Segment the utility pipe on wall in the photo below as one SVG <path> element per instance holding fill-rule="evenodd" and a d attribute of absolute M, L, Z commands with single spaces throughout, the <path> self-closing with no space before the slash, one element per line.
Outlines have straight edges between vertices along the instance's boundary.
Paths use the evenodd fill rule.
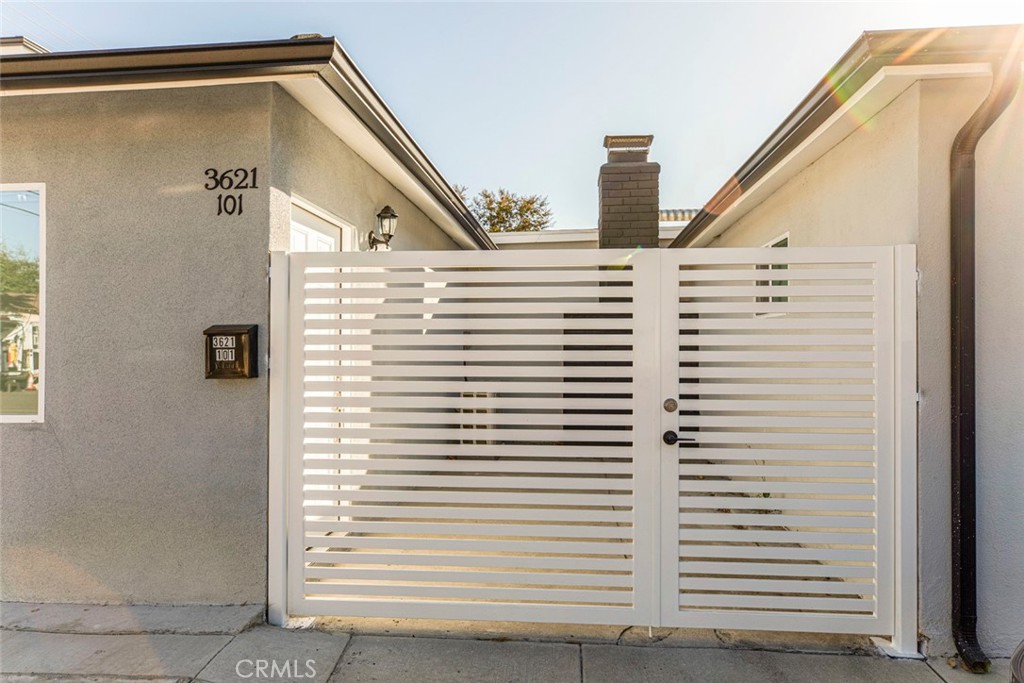
<path fill-rule="evenodd" d="M 991 664 L 981 647 L 977 635 L 976 469 L 975 316 L 975 249 L 976 151 L 981 138 L 1012 102 L 1022 85 L 1021 52 L 993 64 L 993 78 L 989 94 L 957 134 L 951 150 L 951 369 L 952 559 L 952 634 L 965 668 L 976 673 L 987 672 Z"/>

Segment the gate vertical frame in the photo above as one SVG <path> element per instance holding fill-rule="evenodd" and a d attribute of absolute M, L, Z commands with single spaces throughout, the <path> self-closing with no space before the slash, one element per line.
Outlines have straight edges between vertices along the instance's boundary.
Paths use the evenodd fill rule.
<path fill-rule="evenodd" d="M 873 638 L 874 642 L 890 656 L 921 659 L 918 642 L 918 492 L 917 471 L 918 449 L 917 358 L 917 274 L 915 245 L 898 245 L 893 248 L 893 349 L 894 443 L 893 484 L 894 488 L 893 585 L 894 620 L 891 639 Z"/>
<path fill-rule="evenodd" d="M 288 404 L 287 445 L 288 457 L 285 488 L 288 537 L 286 565 L 288 577 L 287 604 L 290 613 L 303 614 L 305 602 L 304 591 L 304 558 L 305 538 L 303 518 L 303 486 L 304 394 L 305 278 L 307 255 L 303 253 L 295 253 L 290 256 L 289 274 L 286 389 L 285 393 Z"/>
<path fill-rule="evenodd" d="M 896 548 L 894 515 L 895 511 L 896 481 L 894 470 L 897 459 L 896 422 L 895 406 L 897 398 L 894 394 L 896 371 L 896 350 L 894 344 L 897 331 L 894 296 L 895 274 L 891 247 L 871 248 L 876 273 L 874 293 L 876 316 L 874 327 L 876 351 L 875 421 L 876 473 L 876 615 L 883 633 L 892 633 L 895 620 L 895 584 L 894 560 Z"/>
<path fill-rule="evenodd" d="M 678 429 L 678 411 L 670 414 L 663 410 L 660 404 L 665 398 L 679 398 L 679 268 L 686 250 L 673 251 L 663 250 L 661 254 L 659 273 L 658 327 L 656 331 L 659 342 L 658 365 L 657 371 L 660 379 L 657 413 L 658 419 L 653 422 L 658 425 L 654 452 L 657 458 L 658 483 L 652 490 L 658 499 L 658 518 L 659 554 L 657 561 L 660 591 L 660 608 L 658 615 L 658 625 L 671 623 L 679 604 L 679 526 L 678 522 L 679 514 L 679 482 L 678 447 L 662 443 L 661 432 Z"/>
<path fill-rule="evenodd" d="M 634 523 L 637 532 L 645 524 L 649 527 L 634 536 L 634 588 L 637 619 L 647 619 L 638 625 L 660 626 L 662 597 L 659 577 L 661 545 L 660 530 L 660 499 L 657 492 L 661 476 L 660 461 L 660 388 L 659 383 L 662 342 L 660 331 L 661 310 L 659 306 L 646 306 L 637 299 L 643 297 L 656 302 L 661 300 L 661 250 L 639 251 L 631 259 L 635 273 L 634 286 L 633 352 L 634 382 L 633 407 L 634 481 Z M 653 495 L 644 496 L 643 491 L 650 491 Z"/>
<path fill-rule="evenodd" d="M 289 398 L 287 394 L 289 319 L 289 255 L 284 252 L 271 252 L 269 266 L 270 291 L 269 296 L 269 340 L 268 387 L 269 395 L 267 539 L 268 547 L 267 586 L 268 601 L 267 620 L 272 625 L 283 626 L 288 619 L 287 594 L 288 589 L 287 558 L 287 493 Z"/>

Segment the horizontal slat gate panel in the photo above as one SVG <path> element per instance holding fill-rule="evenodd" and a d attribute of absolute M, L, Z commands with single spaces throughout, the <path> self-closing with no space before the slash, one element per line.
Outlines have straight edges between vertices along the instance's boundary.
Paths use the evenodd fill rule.
<path fill-rule="evenodd" d="M 477 332 L 460 334 L 444 333 L 424 334 L 422 330 L 392 330 L 383 340 L 380 335 L 354 334 L 344 334 L 344 344 L 358 347 L 371 346 L 379 349 L 436 347 L 443 348 L 453 346 L 458 348 L 471 347 L 475 349 L 502 348 L 519 348 L 523 346 L 558 348 L 571 344 L 570 349 L 586 349 L 592 346 L 603 347 L 613 342 L 617 345 L 629 347 L 633 342 L 632 335 L 624 334 L 612 335 L 574 334 L 570 335 L 554 334 L 518 334 Z M 310 345 L 334 345 L 338 344 L 336 335 L 329 333 L 322 334 L 309 333 L 304 336 Z M 860 343 L 838 341 L 834 344 Z M 837 340 L 845 337 L 834 335 Z"/>
<path fill-rule="evenodd" d="M 435 554 L 344 551 L 329 552 L 312 550 L 304 553 L 308 562 L 341 567 L 371 565 L 378 566 L 457 567 L 483 569 L 506 568 L 521 570 L 526 569 L 546 569 L 560 572 L 569 571 L 590 571 L 615 572 L 628 575 L 632 568 L 632 560 L 623 558 L 584 557 L 576 556 L 568 557 L 485 554 L 481 553 L 465 554 L 439 553 Z"/>
<path fill-rule="evenodd" d="M 845 577 L 867 579 L 874 579 L 874 568 L 869 566 L 846 566 L 833 563 L 826 564 L 814 563 L 810 564 L 777 562 L 773 563 L 741 561 L 725 562 L 684 561 L 679 564 L 679 570 L 681 574 L 728 576 L 736 575 L 765 576 Z"/>
<path fill-rule="evenodd" d="M 359 474 L 306 474 L 304 481 L 310 484 L 325 484 L 341 486 L 362 486 L 371 487 L 375 490 L 385 488 L 398 488 L 402 490 L 409 488 L 480 489 L 527 489 L 602 490 L 612 489 L 630 493 L 634 484 L 627 478 L 582 477 L 569 475 L 557 476 L 483 476 L 479 475 L 449 476 L 428 472 L 423 474 L 404 476 L 395 473 L 363 475 Z"/>
<path fill-rule="evenodd" d="M 874 512 L 874 501 L 865 498 L 858 499 L 850 498 L 798 498 L 784 493 L 785 497 L 763 494 L 757 497 L 742 495 L 729 496 L 725 502 L 720 494 L 712 492 L 702 496 L 679 495 L 679 502 L 681 507 L 688 510 L 693 509 L 763 510 L 784 511 L 798 510 L 803 511 L 836 512 Z"/>
<path fill-rule="evenodd" d="M 634 624 L 650 622 L 651 599 L 640 596 L 649 580 L 638 583 L 638 562 L 651 557 L 651 514 L 638 521 L 635 413 L 639 396 L 635 365 L 644 341 L 637 332 L 639 292 L 649 291 L 633 264 L 645 260 L 626 252 L 592 251 L 567 254 L 449 253 L 309 254 L 293 256 L 292 307 L 299 322 L 292 351 L 299 405 L 292 406 L 297 452 L 291 476 L 297 500 L 292 574 L 298 613 L 485 619 L 518 614 L 546 621 Z M 656 268 L 656 253 L 644 257 Z"/>
<path fill-rule="evenodd" d="M 447 600 L 460 599 L 470 601 L 479 601 L 524 603 L 542 598 L 547 602 L 569 605 L 591 604 L 607 606 L 616 605 L 627 609 L 632 602 L 632 593 L 617 586 L 605 591 L 581 589 L 530 588 L 511 588 L 491 586 L 463 586 L 447 584 L 430 585 L 406 583 L 390 583 L 385 585 L 363 584 L 352 582 L 337 583 L 320 580 L 306 582 L 306 590 L 311 595 L 377 596 L 389 600 L 395 600 L 406 596 Z"/>
<path fill-rule="evenodd" d="M 431 288 L 412 286 L 397 286 L 393 283 L 383 287 L 356 287 L 344 286 L 325 288 L 306 288 L 306 301 L 317 301 L 327 299 L 345 299 L 355 301 L 366 299 L 386 300 L 392 303 L 409 299 L 422 299 L 446 301 L 463 301 L 471 299 L 496 299 L 502 301 L 521 299 L 542 301 L 548 299 L 565 300 L 575 297 L 585 300 L 593 295 L 594 283 L 560 283 L 557 287 L 513 286 L 487 287 L 454 287 L 450 285 L 443 288 Z M 633 288 L 626 286 L 614 287 L 614 294 L 618 297 L 633 297 Z"/>
<path fill-rule="evenodd" d="M 348 581 L 407 582 L 422 582 L 509 585 L 588 586 L 593 587 L 630 588 L 630 577 L 626 575 L 579 573 L 525 572 L 450 570 L 435 571 L 423 570 L 414 571 L 388 568 L 361 569 L 333 566 L 331 567 L 307 567 L 305 574 L 307 578 L 332 579 Z"/>
<path fill-rule="evenodd" d="M 405 504 L 401 505 L 317 505 L 307 504 L 304 508 L 304 513 L 309 516 L 338 516 L 356 519 L 371 519 L 456 520 L 500 520 L 549 521 L 552 516 L 551 510 L 518 508 L 425 506 Z M 613 510 L 563 510 L 558 510 L 558 520 L 565 522 L 589 522 L 605 524 L 630 524 L 632 512 Z"/>
<path fill-rule="evenodd" d="M 387 534 L 397 536 L 418 536 L 422 535 L 443 536 L 461 535 L 466 536 L 498 536 L 505 538 L 597 538 L 629 540 L 633 530 L 627 526 L 604 525 L 600 526 L 584 525 L 513 524 L 457 523 L 452 522 L 432 523 L 408 520 L 356 522 L 348 521 L 321 521 L 307 518 L 307 528 L 311 531 L 351 534 Z"/>
<path fill-rule="evenodd" d="M 679 547 L 679 558 L 739 558 L 757 560 L 803 560 L 825 562 L 838 562 L 842 561 L 872 563 L 875 558 L 875 551 L 847 548 L 781 547 L 774 547 L 750 545 L 711 545 L 685 544 Z"/>
<path fill-rule="evenodd" d="M 573 441 L 582 441 L 600 443 L 631 441 L 630 431 L 582 429 L 572 430 L 513 428 L 473 425 L 465 426 L 453 425 L 448 428 L 437 426 L 433 428 L 417 428 L 413 427 L 401 428 L 384 427 L 358 428 L 306 428 L 305 435 L 311 438 L 354 438 L 405 440 L 523 441 L 533 442 L 538 441 L 564 442 Z M 496 416 L 496 420 L 507 421 L 503 416 Z"/>
<path fill-rule="evenodd" d="M 601 444 L 593 444 L 584 449 L 569 452 L 560 445 L 551 445 L 547 446 L 514 444 L 496 445 L 476 443 L 441 443 L 405 444 L 352 442 L 309 443 L 305 445 L 306 453 L 312 454 L 375 455 L 403 455 L 414 457 L 422 455 L 445 456 L 488 457 L 501 455 L 506 458 L 558 457 L 563 453 L 572 453 L 565 458 L 628 458 L 632 455 L 630 447 L 608 446 Z"/>
<path fill-rule="evenodd" d="M 429 410 L 458 410 L 470 415 L 469 410 L 486 410 L 549 409 L 564 410 L 565 398 L 505 396 L 472 397 L 464 396 L 432 396 L 427 403 L 422 396 L 345 396 L 334 395 L 327 397 L 307 397 L 306 407 L 322 408 L 327 407 L 377 409 L 383 408 L 394 409 L 414 408 Z M 622 399 L 585 396 L 576 398 L 579 410 L 591 410 L 595 408 L 621 409 Z M 863 401 L 865 410 L 871 410 L 871 404 Z"/>
<path fill-rule="evenodd" d="M 535 428 L 539 425 L 568 427 L 587 426 L 632 427 L 632 420 L 630 415 L 601 414 L 549 413 L 499 412 L 473 408 L 476 412 L 461 411 L 457 412 L 346 412 L 343 416 L 331 411 L 309 411 L 305 413 L 307 424 L 336 424 L 343 423 L 347 425 L 363 424 L 403 426 L 433 424 L 466 426 L 471 425 L 500 426 L 509 427 L 515 425 L 524 428 Z"/>
<path fill-rule="evenodd" d="M 359 351 L 342 350 L 338 351 L 306 351 L 306 360 L 373 360 L 379 362 L 415 362 L 419 360 L 429 360 L 434 362 L 447 361 L 460 365 L 479 364 L 483 362 L 502 364 L 514 360 L 521 360 L 557 362 L 587 362 L 591 365 L 599 365 L 601 361 L 612 360 L 627 362 L 633 359 L 633 351 L 604 351 L 569 349 L 551 350 L 511 351 L 504 349 L 492 349 L 463 348 L 455 350 L 439 350 L 415 351 L 405 350 L 397 351 L 387 350 Z M 462 344 L 467 347 L 473 346 L 471 342 L 467 341 Z"/>
<path fill-rule="evenodd" d="M 893 368 L 892 249 L 866 247 L 837 249 L 711 249 L 658 251 L 416 252 L 295 254 L 291 257 L 289 354 L 290 418 L 289 606 L 294 615 L 383 616 L 793 630 L 891 634 L 892 621 L 891 442 Z M 655 446 L 657 434 L 670 429 L 680 434 L 678 446 Z M 663 413 L 657 405 L 670 396 L 678 407 Z"/>
<path fill-rule="evenodd" d="M 677 431 L 683 442 L 666 449 L 662 472 L 662 625 L 745 628 L 750 625 L 785 630 L 885 633 L 891 626 L 891 593 L 885 582 L 887 557 L 884 483 L 891 384 L 891 248 L 851 249 L 709 249 L 669 251 L 662 255 L 662 366 L 666 370 L 662 393 L 678 398 L 678 412 L 663 416 L 663 427 Z"/>
<path fill-rule="evenodd" d="M 426 332 L 441 330 L 452 332 L 500 331 L 507 334 L 517 333 L 525 335 L 537 330 L 543 330 L 547 335 L 559 331 L 594 330 L 606 327 L 609 334 L 618 337 L 632 332 L 632 325 L 629 318 L 623 314 L 599 318 L 595 316 L 571 318 L 559 314 L 502 317 L 484 317 L 490 313 L 482 313 L 479 317 L 425 317 L 421 315 L 404 315 L 400 317 L 388 310 L 376 318 L 354 318 L 308 319 L 304 321 L 307 330 L 350 332 L 373 330 L 381 331 Z M 595 325 L 593 319 L 602 319 L 603 325 Z M 376 309 L 387 308 L 387 304 L 380 304 Z M 390 339 L 386 337 L 381 342 L 386 345 Z M 434 311 L 430 311 L 428 315 L 433 316 Z M 863 322 L 857 327 L 865 327 Z"/>
<path fill-rule="evenodd" d="M 565 378 L 553 377 L 545 381 L 520 381 L 514 377 L 501 380 L 472 380 L 464 378 L 452 380 L 417 379 L 414 385 L 408 381 L 374 380 L 360 380 L 339 382 L 325 381 L 306 381 L 304 389 L 309 392 L 328 393 L 339 393 L 343 398 L 359 393 L 384 394 L 401 393 L 407 395 L 440 394 L 442 399 L 453 394 L 485 394 L 487 399 L 494 399 L 496 395 L 517 394 L 542 395 L 547 394 L 564 399 L 587 400 L 591 397 L 604 397 L 611 395 L 630 397 L 633 385 L 629 381 L 599 382 L 584 378 Z"/>
<path fill-rule="evenodd" d="M 333 548 L 358 548 L 388 550 L 428 550 L 453 552 L 458 551 L 507 552 L 532 554 L 539 553 L 561 555 L 566 557 L 589 555 L 631 555 L 632 545 L 624 542 L 592 542 L 556 540 L 511 540 L 504 538 L 482 540 L 463 538 L 408 538 L 357 536 L 320 536 L 309 532 L 305 537 L 305 544 L 310 547 Z"/>
<path fill-rule="evenodd" d="M 521 459 L 494 461 L 474 459 L 404 458 L 339 458 L 323 459 L 306 457 L 303 465 L 310 470 L 334 470 L 365 471 L 456 472 L 477 474 L 497 472 L 577 474 L 593 474 L 593 464 L 585 461 L 538 461 Z M 603 462 L 601 468 L 603 474 L 616 474 L 627 475 L 632 473 L 631 464 L 622 462 Z"/>

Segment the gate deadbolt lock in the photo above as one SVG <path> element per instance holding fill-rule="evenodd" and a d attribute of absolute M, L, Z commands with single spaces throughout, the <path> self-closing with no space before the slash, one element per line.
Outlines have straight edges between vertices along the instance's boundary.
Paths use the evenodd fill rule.
<path fill-rule="evenodd" d="M 672 398 L 664 400 L 663 407 L 666 412 L 673 413 L 678 410 L 678 404 L 676 400 Z"/>
<path fill-rule="evenodd" d="M 677 443 L 679 439 L 678 435 L 673 430 L 665 431 L 662 437 L 664 443 L 671 446 Z"/>

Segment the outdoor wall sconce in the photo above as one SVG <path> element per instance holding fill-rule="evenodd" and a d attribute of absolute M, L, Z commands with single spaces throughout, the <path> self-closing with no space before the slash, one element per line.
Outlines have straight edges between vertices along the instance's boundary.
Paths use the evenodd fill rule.
<path fill-rule="evenodd" d="M 396 231 L 398 215 L 388 204 L 377 215 L 377 233 L 371 231 L 369 235 L 369 244 L 372 250 L 377 251 L 379 245 L 388 246 Z"/>

